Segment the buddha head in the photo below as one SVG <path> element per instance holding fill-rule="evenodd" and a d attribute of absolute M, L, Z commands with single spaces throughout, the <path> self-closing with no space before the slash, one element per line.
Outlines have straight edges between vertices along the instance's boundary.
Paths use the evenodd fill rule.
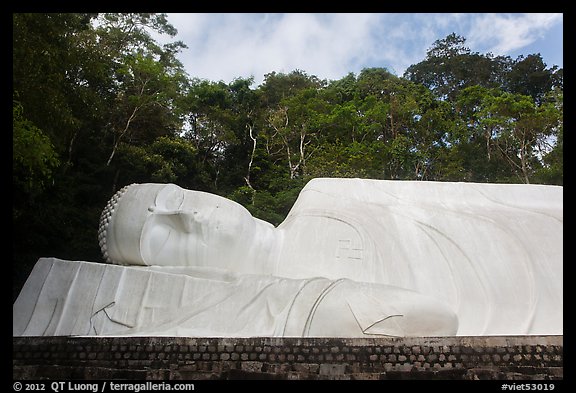
<path fill-rule="evenodd" d="M 246 271 L 246 263 L 251 264 L 255 263 L 254 258 L 261 258 L 251 254 L 251 246 L 264 226 L 269 230 L 272 225 L 256 219 L 242 206 L 228 199 L 206 192 L 187 190 L 173 184 L 132 184 L 121 189 L 110 199 L 101 216 L 99 231 L 99 243 L 104 257 L 108 263 L 127 265 L 168 266 L 207 266 L 230 269 L 234 271 Z"/>

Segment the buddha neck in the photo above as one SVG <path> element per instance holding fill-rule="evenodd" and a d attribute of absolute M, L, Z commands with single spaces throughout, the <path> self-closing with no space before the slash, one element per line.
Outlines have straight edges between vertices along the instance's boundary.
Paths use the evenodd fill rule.
<path fill-rule="evenodd" d="M 248 242 L 243 245 L 246 249 L 246 258 L 239 258 L 236 260 L 240 268 L 242 273 L 272 275 L 276 275 L 277 271 L 277 265 L 281 249 L 282 237 L 282 231 L 278 230 L 271 224 L 265 221 L 255 218 L 254 233 L 252 241 Z M 237 269 L 231 265 L 232 270 Z"/>

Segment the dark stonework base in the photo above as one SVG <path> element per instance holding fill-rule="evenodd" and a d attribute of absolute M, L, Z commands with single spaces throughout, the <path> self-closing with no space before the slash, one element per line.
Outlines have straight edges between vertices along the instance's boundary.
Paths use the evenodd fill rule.
<path fill-rule="evenodd" d="M 294 380 L 388 380 L 392 379 L 467 380 L 473 379 L 504 380 L 563 380 L 563 336 L 491 336 L 484 337 L 385 338 L 369 339 L 317 338 L 210 338 L 154 337 L 13 337 L 13 376 L 15 380 L 67 379 L 83 380 L 116 379 L 133 380 L 243 380 L 249 379 Z"/>

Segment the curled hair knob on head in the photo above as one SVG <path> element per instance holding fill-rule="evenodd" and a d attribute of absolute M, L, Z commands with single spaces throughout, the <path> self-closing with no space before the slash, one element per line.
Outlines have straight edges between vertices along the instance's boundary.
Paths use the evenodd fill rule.
<path fill-rule="evenodd" d="M 125 193 L 129 187 L 133 185 L 133 184 L 124 187 L 115 193 L 106 205 L 100 217 L 98 235 L 98 239 L 102 254 L 106 262 L 111 264 L 118 263 L 110 258 L 106 244 L 108 227 L 112 217 L 120 199 Z"/>

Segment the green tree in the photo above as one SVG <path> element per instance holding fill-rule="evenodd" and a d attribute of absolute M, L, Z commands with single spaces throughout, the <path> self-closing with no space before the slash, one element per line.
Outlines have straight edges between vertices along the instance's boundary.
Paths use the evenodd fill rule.
<path fill-rule="evenodd" d="M 499 89 L 490 89 L 474 86 L 463 90 L 456 103 L 459 125 L 453 143 L 463 145 L 476 146 L 474 155 L 468 149 L 468 154 L 476 158 L 475 167 L 476 173 L 484 167 L 484 181 L 510 182 L 519 179 L 527 184 L 537 171 L 547 164 L 542 159 L 552 148 L 551 144 L 557 137 L 558 132 L 562 127 L 562 114 L 560 108 L 552 103 L 537 104 L 533 98 L 525 95 L 504 92 Z"/>
<path fill-rule="evenodd" d="M 136 144 L 140 145 L 149 143 L 157 137 L 173 135 L 180 129 L 180 119 L 174 112 L 174 107 L 172 103 L 180 93 L 179 85 L 182 75 L 178 73 L 174 77 L 164 65 L 149 54 L 137 53 L 126 58 L 123 65 L 117 69 L 118 78 L 123 82 L 114 100 L 114 110 L 110 114 L 107 129 L 112 136 L 113 144 L 106 165 L 110 164 L 120 143 L 126 141 L 131 144 Z"/>
<path fill-rule="evenodd" d="M 505 74 L 504 87 L 505 91 L 530 96 L 537 104 L 541 103 L 546 95 L 556 87 L 561 88 L 563 84 L 562 74 L 562 70 L 555 66 L 548 69 L 540 54 L 532 54 L 527 56 L 519 56 L 517 60 L 512 64 L 510 70 Z"/>
<path fill-rule="evenodd" d="M 32 266 L 40 256 L 57 255 L 62 258 L 98 260 L 97 227 L 102 207 L 115 189 L 123 168 L 115 162 L 105 165 L 115 145 L 114 137 L 130 117 L 130 109 L 141 105 L 147 93 L 154 105 L 146 103 L 131 122 L 128 131 L 151 142 L 159 135 L 172 135 L 180 129 L 178 108 L 180 88 L 188 81 L 174 55 L 181 47 L 177 42 L 160 47 L 150 38 L 149 29 L 166 32 L 173 31 L 162 14 L 98 14 L 20 13 L 13 15 L 13 91 L 17 93 L 17 102 L 14 106 L 13 123 L 14 168 L 13 181 L 19 194 L 14 201 L 14 249 L 15 289 L 20 285 Z M 122 137 L 119 142 L 138 143 L 136 139 Z M 151 88 L 139 96 L 138 91 L 144 85 Z M 33 163 L 28 154 L 36 154 Z M 149 82 L 138 84 L 148 78 Z"/>
<path fill-rule="evenodd" d="M 489 95 L 484 98 L 481 114 L 480 126 L 496 134 L 494 139 L 495 145 L 501 154 L 511 165 L 523 182 L 530 183 L 530 179 L 535 171 L 543 164 L 538 153 L 543 150 L 543 145 L 557 131 L 560 120 L 560 113 L 552 104 L 544 104 L 537 106 L 531 97 L 518 94 L 504 93 L 497 95 Z"/>
<path fill-rule="evenodd" d="M 556 87 L 544 97 L 544 102 L 553 107 L 556 112 L 558 123 L 556 127 L 551 127 L 552 135 L 541 141 L 541 147 L 539 154 L 542 158 L 542 168 L 538 169 L 534 175 L 535 182 L 545 184 L 563 185 L 563 89 Z"/>
<path fill-rule="evenodd" d="M 318 97 L 317 89 L 302 89 L 298 94 L 281 100 L 279 107 L 271 112 L 268 118 L 268 124 L 273 129 L 272 142 L 282 146 L 291 180 L 306 173 L 306 162 L 315 151 L 317 147 L 317 141 L 322 130 L 321 125 L 328 109 L 325 101 Z"/>
<path fill-rule="evenodd" d="M 430 89 L 437 98 L 453 100 L 460 90 L 470 86 L 478 85 L 486 87 L 495 87 L 501 84 L 502 75 L 511 61 L 504 57 L 494 57 L 490 54 L 483 55 L 472 51 L 465 44 L 466 38 L 452 33 L 443 39 L 435 41 L 433 45 L 427 52 L 426 59 L 418 64 L 409 66 L 404 74 L 404 78 L 423 85 Z"/>
<path fill-rule="evenodd" d="M 325 113 L 325 102 L 320 96 L 319 92 L 326 84 L 314 76 L 309 76 L 302 71 L 296 70 L 289 74 L 267 74 L 263 85 L 259 88 L 261 93 L 259 94 L 264 123 L 259 134 L 267 154 L 272 161 L 281 163 L 286 169 L 290 179 L 295 179 L 304 173 L 307 160 L 314 150 L 313 140 L 318 136 L 317 134 L 320 114 Z"/>
<path fill-rule="evenodd" d="M 262 92 L 262 96 L 263 104 L 268 107 L 273 107 L 278 105 L 281 100 L 297 94 L 301 90 L 309 88 L 316 89 L 322 89 L 326 84 L 326 82 L 313 75 L 309 75 L 304 71 L 296 69 L 288 74 L 272 72 L 265 75 L 263 84 L 258 87 Z"/>
<path fill-rule="evenodd" d="M 68 14 L 18 13 L 13 15 L 13 91 L 18 91 L 18 99 L 31 123 L 42 125 L 43 133 L 48 137 L 63 160 L 71 161 L 74 150 L 74 144 L 79 132 L 90 119 L 94 107 L 98 106 L 95 100 L 95 95 L 88 86 L 92 83 L 99 85 L 101 76 L 93 62 L 96 57 L 90 49 L 80 45 L 79 41 L 90 32 L 90 21 L 95 15 L 83 14 Z"/>
<path fill-rule="evenodd" d="M 13 148 L 12 152 L 13 168 L 13 183 L 15 195 L 17 199 L 27 196 L 31 198 L 43 191 L 48 183 L 52 180 L 54 171 L 60 164 L 60 160 L 49 138 L 43 132 L 24 116 L 22 105 L 17 101 L 13 99 Z M 17 217 L 19 213 L 15 211 L 13 216 Z"/>

